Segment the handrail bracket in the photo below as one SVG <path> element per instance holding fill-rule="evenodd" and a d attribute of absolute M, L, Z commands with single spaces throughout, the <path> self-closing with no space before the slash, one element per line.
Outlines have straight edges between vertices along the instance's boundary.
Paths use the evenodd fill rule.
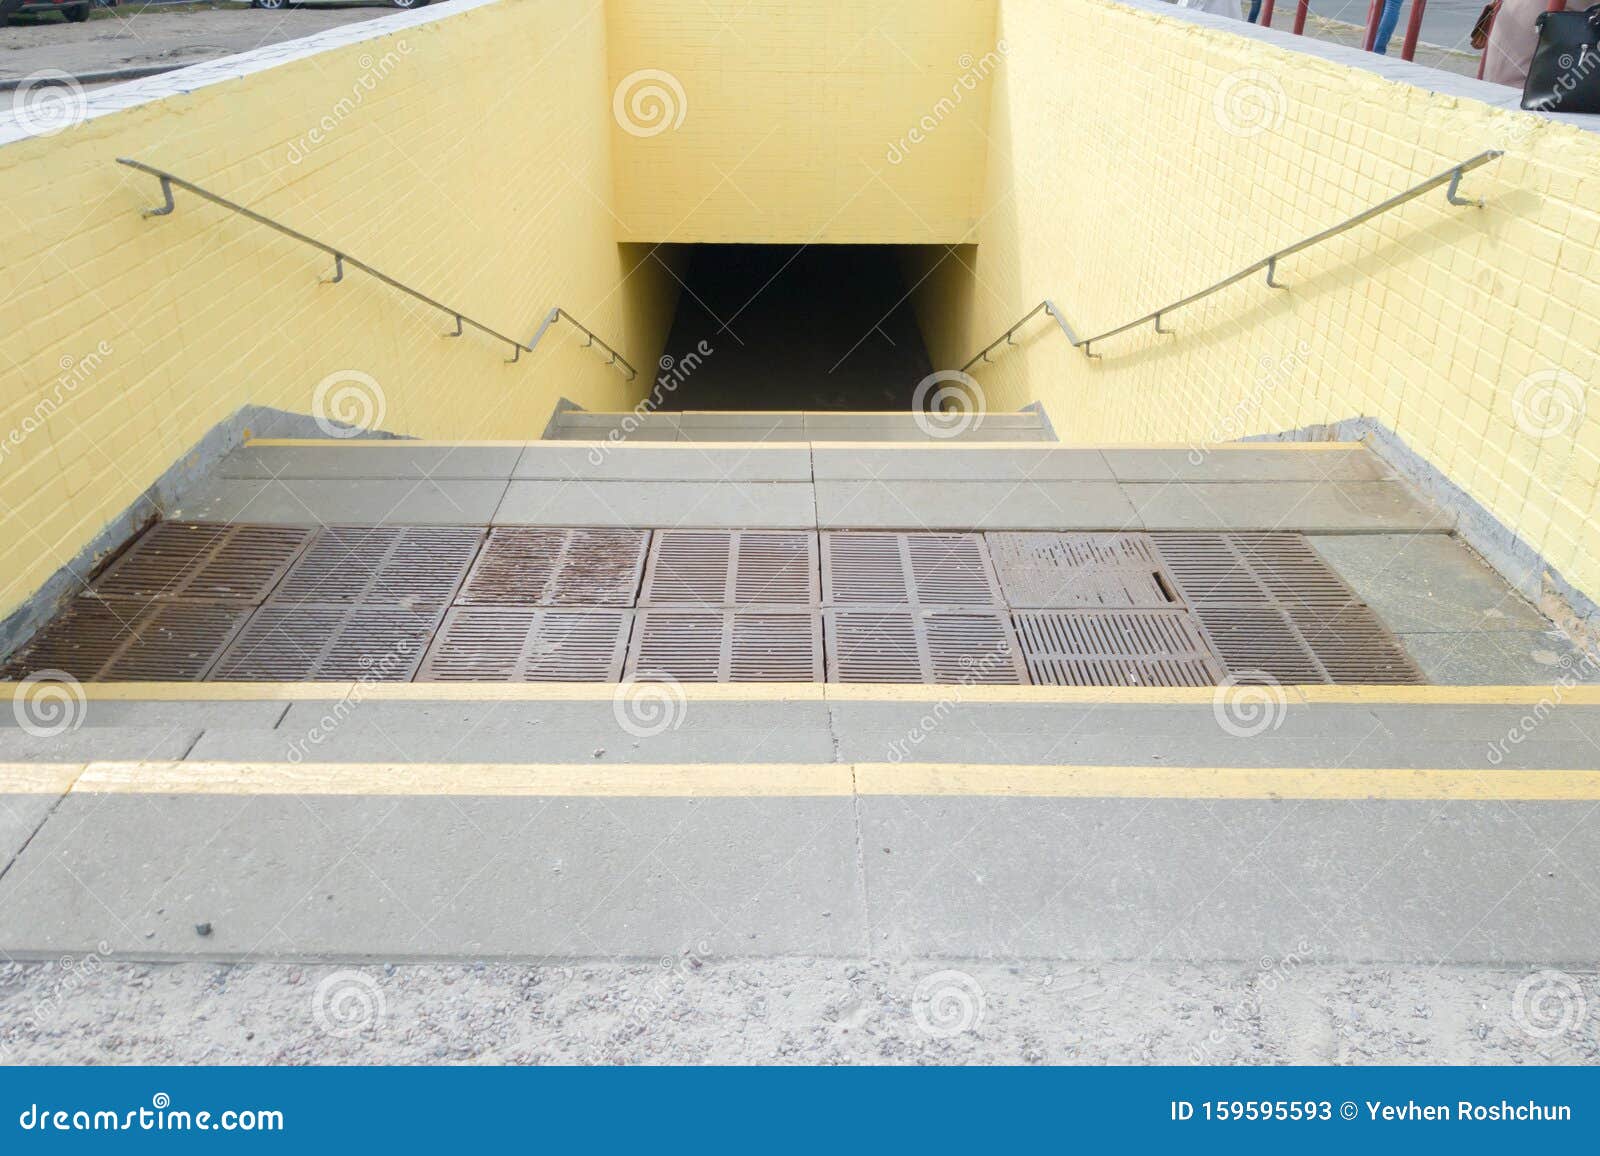
<path fill-rule="evenodd" d="M 172 185 L 171 178 L 163 175 L 159 179 L 165 203 L 159 207 L 142 210 L 142 216 L 146 218 L 169 215 L 175 210 L 175 202 Z"/>

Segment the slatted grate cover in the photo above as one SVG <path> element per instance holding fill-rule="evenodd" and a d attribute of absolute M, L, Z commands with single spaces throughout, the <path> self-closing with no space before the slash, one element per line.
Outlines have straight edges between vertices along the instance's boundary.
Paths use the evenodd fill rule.
<path fill-rule="evenodd" d="M 409 681 L 415 673 L 444 609 L 336 603 L 301 603 L 269 602 L 257 611 L 218 663 L 213 677 L 220 680 L 278 681 Z"/>
<path fill-rule="evenodd" d="M 1172 582 L 1165 574 L 1150 536 L 1142 533 L 1105 533 L 995 532 L 985 536 L 1007 604 L 1016 608 L 1126 607 L 1168 607 L 1178 602 Z"/>
<path fill-rule="evenodd" d="M 1394 683 L 1419 684 L 1426 679 L 1376 614 L 1364 605 L 1303 535 L 1288 533 L 1232 533 L 1210 534 L 1162 533 L 1153 536 L 1163 562 L 1231 674 L 1244 678 L 1264 676 L 1282 682 Z"/>
<path fill-rule="evenodd" d="M 484 537 L 484 528 L 467 526 L 340 526 L 321 529 L 271 598 L 275 602 L 336 603 L 428 607 L 450 604 Z"/>
<path fill-rule="evenodd" d="M 152 599 L 195 598 L 261 602 L 279 581 L 313 534 L 310 528 L 276 525 L 158 522 L 150 528 L 94 582 L 92 590 L 101 596 Z"/>
<path fill-rule="evenodd" d="M 821 540 L 824 603 L 831 605 L 915 605 L 1004 606 L 1004 599 L 981 535 L 971 534 L 850 532 L 823 532 Z"/>
<path fill-rule="evenodd" d="M 470 606 L 450 610 L 417 675 L 417 681 L 521 681 L 616 682 L 620 677 L 633 617 L 630 610 L 532 607 Z"/>
<path fill-rule="evenodd" d="M 878 608 L 831 609 L 824 612 L 828 670 L 832 681 L 851 683 L 1016 684 L 1028 681 L 1007 614 L 956 608 L 939 610 Z"/>
<path fill-rule="evenodd" d="M 637 593 L 650 532 L 624 529 L 563 529 L 528 527 L 499 527 L 492 529 L 456 601 L 462 604 L 573 605 L 632 607 Z"/>
<path fill-rule="evenodd" d="M 741 531 L 667 530 L 655 532 L 639 604 L 717 607 L 754 604 L 804 606 L 817 606 L 819 599 L 817 536 L 810 532 L 745 530 Z"/>
<path fill-rule="evenodd" d="M 251 612 L 249 605 L 218 602 L 154 602 L 143 599 L 112 598 L 84 595 L 74 600 L 10 660 L 4 672 L 6 678 L 19 678 L 44 670 L 60 670 L 80 680 L 191 681 L 205 677 L 219 654 Z"/>
<path fill-rule="evenodd" d="M 817 611 L 782 607 L 748 607 L 700 610 L 656 608 L 638 610 L 624 676 L 629 680 L 674 679 L 684 682 L 819 682 L 824 673 L 820 615 Z"/>
<path fill-rule="evenodd" d="M 1155 610 L 1133 609 L 1116 611 L 1023 610 L 1012 616 L 1030 675 L 1036 684 L 1079 686 L 1210 686 L 1222 681 L 1224 671 L 1211 652 L 1196 621 L 1182 609 Z"/>

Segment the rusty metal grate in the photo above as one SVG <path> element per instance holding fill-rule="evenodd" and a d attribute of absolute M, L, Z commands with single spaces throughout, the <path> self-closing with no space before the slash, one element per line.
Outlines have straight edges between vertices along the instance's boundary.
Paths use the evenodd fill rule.
<path fill-rule="evenodd" d="M 665 530 L 655 532 L 640 598 L 640 605 L 686 605 L 716 607 L 754 604 L 800 606 L 816 606 L 819 601 L 817 536 L 812 532 L 744 530 L 738 531 Z"/>
<path fill-rule="evenodd" d="M 418 673 L 416 681 L 575 682 L 616 682 L 620 677 L 633 617 L 632 610 L 494 606 L 469 606 L 450 609 Z"/>
<path fill-rule="evenodd" d="M 212 677 L 219 680 L 277 681 L 410 681 L 443 614 L 444 607 L 377 606 L 345 603 L 270 602 L 258 609 L 217 664 Z"/>
<path fill-rule="evenodd" d="M 1012 616 L 1032 681 L 1042 685 L 1095 686 L 1210 686 L 1222 681 L 1225 671 L 1208 646 L 1197 622 L 1183 609 L 1132 609 L 1124 610 L 1023 610 Z"/>
<path fill-rule="evenodd" d="M 3 672 L 5 678 L 19 678 L 44 670 L 61 670 L 80 680 L 192 681 L 203 678 L 251 611 L 248 605 L 219 602 L 165 602 L 84 595 L 74 600 L 13 656 Z"/>
<path fill-rule="evenodd" d="M 856 683 L 1019 684 L 1028 682 L 1008 617 L 1004 613 L 960 608 L 943 609 L 878 607 L 825 610 L 824 623 L 829 680 Z"/>
<path fill-rule="evenodd" d="M 1265 677 L 1282 682 L 1395 683 L 1418 684 L 1426 681 L 1419 669 L 1373 611 L 1366 607 L 1303 535 L 1290 533 L 1153 534 L 1160 556 L 1230 674 L 1245 679 Z"/>
<path fill-rule="evenodd" d="M 842 531 L 821 534 L 821 551 L 824 604 L 832 605 L 1004 606 L 1004 598 L 980 534 L 864 532 Z"/>
<path fill-rule="evenodd" d="M 624 529 L 563 529 L 528 527 L 499 527 L 492 529 L 457 598 L 459 604 L 579 605 L 632 607 L 637 593 L 650 532 Z"/>
<path fill-rule="evenodd" d="M 313 532 L 308 528 L 276 525 L 158 522 L 149 529 L 93 583 L 92 591 L 100 596 L 151 599 L 187 598 L 236 600 L 258 603 L 267 596 L 302 550 Z"/>
<path fill-rule="evenodd" d="M 443 606 L 451 602 L 484 537 L 484 528 L 468 526 L 342 526 L 322 528 L 271 598 L 275 602 L 336 603 L 424 607 Z"/>
<path fill-rule="evenodd" d="M 1142 533 L 1103 533 L 995 532 L 985 536 L 1007 604 L 1015 608 L 1166 607 L 1179 603 L 1173 584 L 1165 573 L 1150 536 Z"/>
<path fill-rule="evenodd" d="M 737 608 L 701 609 L 650 608 L 638 610 L 624 675 L 629 680 L 673 679 L 686 682 L 818 682 L 824 677 L 820 613 L 786 606 L 749 606 Z"/>

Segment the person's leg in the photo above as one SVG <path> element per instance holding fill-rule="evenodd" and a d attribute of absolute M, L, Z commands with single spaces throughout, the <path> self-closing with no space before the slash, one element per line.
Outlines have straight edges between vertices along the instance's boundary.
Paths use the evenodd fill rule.
<path fill-rule="evenodd" d="M 1250 10 L 1247 18 L 1248 22 L 1253 24 L 1257 23 L 1262 6 L 1263 0 L 1251 0 Z"/>
<path fill-rule="evenodd" d="M 1390 40 L 1397 26 L 1404 0 L 1385 0 L 1374 44 L 1374 51 L 1379 54 L 1386 54 Z"/>

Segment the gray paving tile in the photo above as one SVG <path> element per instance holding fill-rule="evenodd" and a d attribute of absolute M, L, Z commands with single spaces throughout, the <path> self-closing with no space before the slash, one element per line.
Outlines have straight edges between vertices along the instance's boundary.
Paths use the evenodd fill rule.
<path fill-rule="evenodd" d="M 1337 483 L 1282 482 L 1255 484 L 1223 483 L 1124 483 L 1122 488 L 1148 530 L 1296 530 L 1310 533 L 1337 532 L 1447 531 L 1453 528 L 1453 516 L 1420 500 L 1402 483 L 1388 481 Z"/>
<path fill-rule="evenodd" d="M 809 435 L 801 428 L 777 428 L 765 426 L 725 426 L 721 427 L 692 427 L 679 430 L 678 442 L 712 443 L 727 442 L 759 443 L 768 444 L 803 443 L 809 440 Z"/>
<path fill-rule="evenodd" d="M 1098 450 L 1045 446 L 1014 449 L 998 449 L 962 443 L 938 446 L 885 449 L 813 448 L 812 455 L 815 478 L 846 481 L 872 480 L 1053 481 L 1111 480 L 1112 474 Z"/>
<path fill-rule="evenodd" d="M 529 445 L 516 465 L 515 476 L 520 479 L 615 481 L 776 481 L 809 482 L 811 477 L 810 452 L 804 445 L 723 448 L 707 442 L 702 448 L 670 448 L 656 444 L 632 445 L 624 441 L 611 445 L 579 447 L 546 442 Z"/>
<path fill-rule="evenodd" d="M 619 424 L 577 427 L 557 426 L 546 434 L 546 441 L 600 441 L 622 440 L 630 443 L 647 442 L 674 442 L 679 440 L 679 432 L 676 425 L 628 428 Z M 610 437 L 614 431 L 616 439 Z"/>
<path fill-rule="evenodd" d="M 169 518 L 297 524 L 487 524 L 507 487 L 503 481 L 274 480 L 212 479 L 187 496 L 181 507 L 167 512 Z"/>
<path fill-rule="evenodd" d="M 842 412 L 807 411 L 804 416 L 805 426 L 823 441 L 828 432 L 841 429 L 898 431 L 924 433 L 924 419 L 911 412 Z M 1041 422 L 1037 412 L 986 412 L 975 420 L 976 430 L 1010 431 L 1015 432 L 1041 429 Z"/>
<path fill-rule="evenodd" d="M 676 417 L 681 430 L 702 430 L 731 428 L 802 429 L 806 426 L 806 416 L 800 411 L 688 411 L 678 411 Z"/>
<path fill-rule="evenodd" d="M 1407 633 L 1397 635 L 1430 681 L 1438 684 L 1555 686 L 1562 683 L 1600 683 L 1600 662 L 1586 658 L 1583 652 L 1558 631 L 1515 631 L 1494 631 Z"/>
<path fill-rule="evenodd" d="M 200 730 L 192 727 L 162 725 L 142 726 L 115 725 L 111 726 L 88 726 L 53 736 L 36 736 L 15 727 L 0 729 L 0 761 L 53 762 L 78 762 L 92 760 L 180 759 L 200 736 Z"/>
<path fill-rule="evenodd" d="M 1457 537 L 1433 534 L 1382 534 L 1378 535 L 1319 535 L 1312 538 L 1313 545 L 1367 604 L 1376 609 L 1390 629 L 1401 632 L 1448 632 L 1546 630 L 1550 624 Z"/>
<path fill-rule="evenodd" d="M 1137 525 L 1133 508 L 1115 482 L 1076 482 L 856 481 L 820 480 L 816 483 L 818 523 L 825 528 L 975 529 L 1123 529 Z"/>
<path fill-rule="evenodd" d="M 809 484 L 768 482 L 655 482 L 611 481 L 599 482 L 519 480 L 511 482 L 494 520 L 498 524 L 533 524 L 559 526 L 809 528 L 815 525 L 812 488 Z"/>
<path fill-rule="evenodd" d="M 1199 446 L 1188 448 L 1106 447 L 1101 451 L 1116 480 L 1131 482 L 1372 481 L 1388 479 L 1393 475 L 1383 461 L 1366 448 L 1298 450 L 1254 449 L 1230 445 L 1211 447 Z"/>
<path fill-rule="evenodd" d="M 570 430 L 608 430 L 619 427 L 624 421 L 640 430 L 663 429 L 676 429 L 679 422 L 679 414 L 660 410 L 643 413 L 607 411 L 599 412 L 576 410 L 564 410 L 557 418 L 558 427 Z"/>
<path fill-rule="evenodd" d="M 0 793 L 0 871 L 6 870 L 46 819 L 64 792 Z"/>
<path fill-rule="evenodd" d="M 78 726 L 86 728 L 116 727 L 174 729 L 191 732 L 206 728 L 271 728 L 288 710 L 288 704 L 280 701 L 169 701 L 109 700 L 89 698 L 80 706 Z M 0 733 L 19 726 L 13 711 L 0 712 Z"/>
<path fill-rule="evenodd" d="M 522 452 L 519 446 L 415 446 L 403 440 L 383 441 L 361 440 L 333 446 L 241 446 L 226 456 L 217 466 L 216 477 L 235 479 L 432 479 L 437 480 L 508 479 Z"/>
<path fill-rule="evenodd" d="M 909 426 L 843 425 L 836 427 L 816 428 L 808 427 L 807 436 L 810 440 L 820 442 L 843 442 L 856 441 L 867 442 L 960 444 L 992 442 L 1040 442 L 1053 443 L 1057 440 L 1042 428 L 991 428 L 986 424 L 980 428 L 966 430 L 955 436 L 933 437 L 919 427 Z"/>

